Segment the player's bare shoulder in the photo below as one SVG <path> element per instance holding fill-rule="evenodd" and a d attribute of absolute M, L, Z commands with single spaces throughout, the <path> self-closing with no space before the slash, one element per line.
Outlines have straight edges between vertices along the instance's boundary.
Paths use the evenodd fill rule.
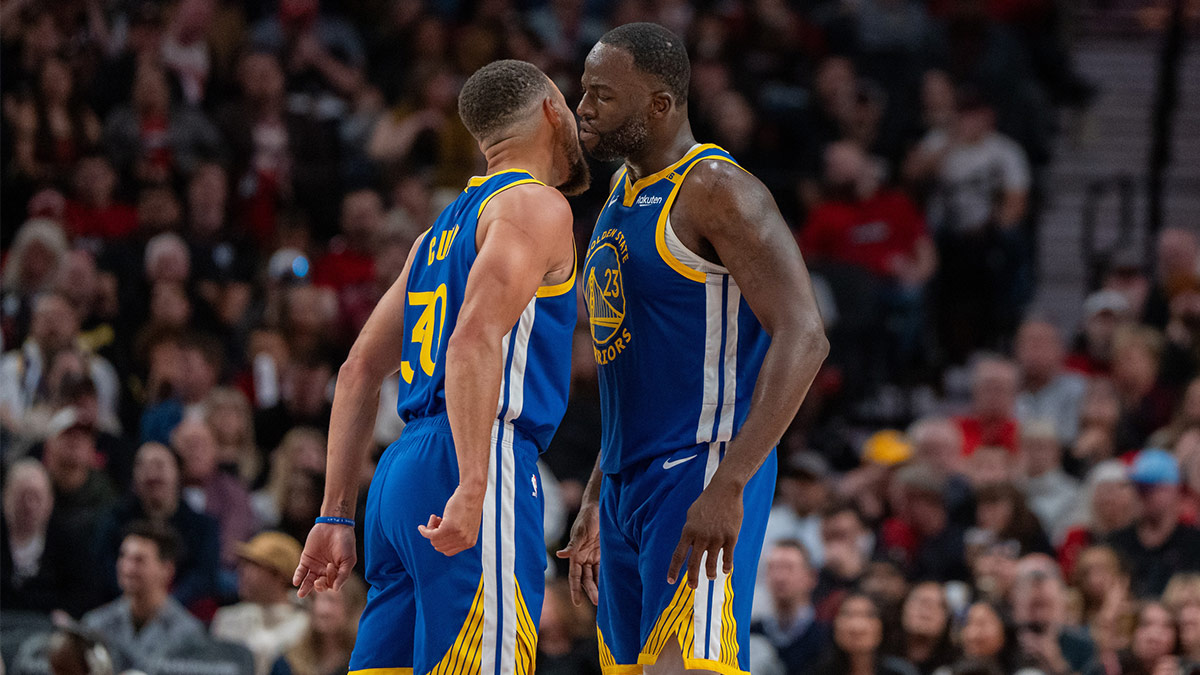
<path fill-rule="evenodd" d="M 733 162 L 719 159 L 706 159 L 696 164 L 686 175 L 671 213 L 672 225 L 683 243 L 710 259 L 718 258 L 710 243 L 714 240 L 737 240 L 749 237 L 764 238 L 771 229 L 779 227 L 782 222 L 773 196 L 760 180 Z"/>
<path fill-rule="evenodd" d="M 566 197 L 557 189 L 538 182 L 530 182 L 512 187 L 496 194 L 486 202 L 480 215 L 481 225 L 502 221 L 527 230 L 532 236 L 550 236 L 565 228 L 569 234 L 573 220 L 571 209 Z"/>

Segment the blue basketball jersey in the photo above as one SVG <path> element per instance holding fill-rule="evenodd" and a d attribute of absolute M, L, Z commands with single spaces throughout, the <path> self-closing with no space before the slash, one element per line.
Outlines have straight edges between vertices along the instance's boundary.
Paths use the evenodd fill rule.
<path fill-rule="evenodd" d="M 631 183 L 624 168 L 598 219 L 588 250 L 584 270 L 584 289 L 598 366 L 603 418 L 601 470 L 614 474 L 638 462 L 670 454 L 674 450 L 731 439 L 744 421 L 769 338 L 726 269 L 702 259 L 682 246 L 670 226 L 669 213 L 687 173 L 702 160 L 735 162 L 729 154 L 715 145 L 698 145 L 672 166 Z"/>
<path fill-rule="evenodd" d="M 444 353 L 462 307 L 469 274 L 476 257 L 476 231 L 479 218 L 489 200 L 502 191 L 520 185 L 540 182 L 524 171 L 510 170 L 471 179 L 463 193 L 443 210 L 424 239 L 411 264 L 406 290 L 405 321 L 398 413 L 405 422 L 446 412 Z M 540 288 L 502 343 L 504 359 L 503 381 L 497 408 L 497 419 L 507 422 L 533 440 L 541 451 L 547 447 L 566 409 L 569 388 L 573 330 L 577 319 L 574 274 L 564 283 Z"/>

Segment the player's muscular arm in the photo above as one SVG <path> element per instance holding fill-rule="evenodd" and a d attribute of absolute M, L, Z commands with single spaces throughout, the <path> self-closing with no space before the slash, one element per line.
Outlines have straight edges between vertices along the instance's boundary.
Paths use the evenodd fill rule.
<path fill-rule="evenodd" d="M 381 383 L 386 377 L 399 369 L 402 357 L 396 346 L 404 332 L 404 310 L 409 270 L 416 252 L 422 250 L 423 235 L 414 243 L 402 273 L 380 300 L 368 319 L 339 371 L 330 418 L 325 495 L 321 510 L 323 516 L 354 518 L 361 469 L 373 432 Z M 317 524 L 310 533 L 292 583 L 299 586 L 299 596 L 303 597 L 314 588 L 319 591 L 340 587 L 350 573 L 356 560 L 353 529 L 342 525 Z"/>
<path fill-rule="evenodd" d="M 682 239 L 702 242 L 698 249 L 711 251 L 730 272 L 742 294 L 772 340 L 757 379 L 748 415 L 738 434 L 728 444 L 725 456 L 708 486 L 692 507 L 668 575 L 673 582 L 690 546 L 696 552 L 708 551 L 707 573 L 715 578 L 718 554 L 724 548 L 723 566 L 727 572 L 732 566 L 732 553 L 740 527 L 742 490 L 789 426 L 829 349 L 807 271 L 797 247 L 768 190 L 757 179 L 728 162 L 706 161 L 693 168 L 683 185 L 670 217 Z M 696 586 L 701 556 L 697 553 L 689 558 L 689 584 Z"/>
<path fill-rule="evenodd" d="M 463 306 L 446 350 L 446 404 L 459 467 L 459 484 L 440 517 L 435 514 L 420 530 L 439 552 L 450 556 L 474 546 L 478 534 L 486 489 L 493 424 L 495 420 L 503 369 L 502 338 L 512 329 L 541 284 L 565 281 L 570 276 L 574 261 L 571 208 L 556 189 L 533 184 L 507 189 L 489 201 L 482 216 L 477 237 L 478 253 L 467 284 Z"/>

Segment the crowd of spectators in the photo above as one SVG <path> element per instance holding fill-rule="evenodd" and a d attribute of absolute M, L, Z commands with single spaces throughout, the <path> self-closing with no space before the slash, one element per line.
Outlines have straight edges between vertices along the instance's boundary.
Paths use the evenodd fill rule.
<path fill-rule="evenodd" d="M 685 37 L 693 61 L 690 114 L 698 139 L 720 143 L 771 188 L 810 265 L 834 351 L 785 439 L 751 627 L 754 674 L 843 673 L 1165 675 L 1200 665 L 1200 242 L 1189 230 L 1163 230 L 1152 268 L 1118 255 L 1086 303 L 1076 335 L 1028 304 L 1037 278 L 1031 249 L 1058 110 L 1088 105 L 1093 89 L 1071 70 L 1056 4 L 1045 0 L 708 0 L 351 0 L 9 0 L 0 7 L 2 294 L 0 305 L 0 423 L 4 481 L 0 576 L 5 663 L 13 673 L 185 672 L 189 658 L 260 675 L 344 674 L 366 590 L 359 580 L 300 604 L 288 582 L 321 499 L 330 401 L 338 366 L 376 301 L 399 274 L 413 239 L 485 164 L 456 115 L 457 88 L 474 69 L 503 56 L 533 61 L 575 102 L 584 55 L 608 27 L 653 19 Z M 548 551 L 560 546 L 599 446 L 599 409 L 590 333 L 582 315 L 574 349 L 570 409 L 543 465 Z M 573 605 L 552 559 L 539 646 L 539 673 L 599 673 L 591 611 Z M 364 492 L 379 454 L 399 435 L 395 377 L 383 384 L 373 455 L 360 471 Z M 573 203 L 581 251 L 605 195 L 601 181 Z"/>

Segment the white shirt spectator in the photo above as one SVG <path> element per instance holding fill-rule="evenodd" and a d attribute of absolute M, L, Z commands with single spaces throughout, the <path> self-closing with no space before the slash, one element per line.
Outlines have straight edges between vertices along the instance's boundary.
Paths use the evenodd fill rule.
<path fill-rule="evenodd" d="M 246 602 L 219 609 L 213 620 L 211 634 L 215 638 L 245 645 L 254 654 L 256 675 L 267 675 L 278 658 L 302 639 L 309 626 L 309 615 L 305 610 L 291 603 L 283 603 L 267 606 Z"/>
<path fill-rule="evenodd" d="M 923 153 L 934 154 L 946 151 L 937 175 L 937 185 L 929 203 L 929 223 L 936 229 L 948 228 L 960 232 L 971 232 L 980 230 L 987 224 L 993 213 L 998 195 L 1006 192 L 1028 191 L 1031 180 L 1030 167 L 1024 152 L 1015 141 L 999 133 L 990 133 L 977 143 L 971 144 L 956 143 L 946 131 L 934 130 L 922 140 L 920 149 Z"/>

